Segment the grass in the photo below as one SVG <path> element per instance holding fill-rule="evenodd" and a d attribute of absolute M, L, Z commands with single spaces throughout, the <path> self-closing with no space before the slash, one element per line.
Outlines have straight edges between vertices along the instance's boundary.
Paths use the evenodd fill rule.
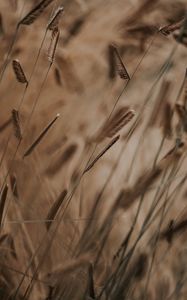
<path fill-rule="evenodd" d="M 58 300 L 62 299 L 155 300 L 186 299 L 186 227 L 186 124 L 187 90 L 186 5 L 185 1 L 161 0 L 153 2 L 149 0 L 85 1 L 72 1 L 48 0 L 28 2 L 22 0 L 0 3 L 0 60 L 1 64 L 0 79 L 1 110 L 0 137 L 2 146 L 0 150 L 0 299 L 15 299 Z"/>

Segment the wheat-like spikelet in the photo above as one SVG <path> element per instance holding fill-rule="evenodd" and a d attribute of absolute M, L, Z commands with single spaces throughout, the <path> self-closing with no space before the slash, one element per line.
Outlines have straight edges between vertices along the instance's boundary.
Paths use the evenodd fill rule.
<path fill-rule="evenodd" d="M 13 60 L 12 63 L 13 68 L 16 78 L 18 81 L 19 82 L 25 84 L 25 83 L 28 84 L 28 82 L 24 72 L 20 63 L 18 60 Z"/>
<path fill-rule="evenodd" d="M 171 138 L 172 136 L 172 122 L 173 110 L 170 103 L 168 102 L 166 102 L 164 106 L 163 116 L 163 120 L 161 124 L 162 124 L 163 131 L 163 135 L 167 138 Z"/>
<path fill-rule="evenodd" d="M 17 199 L 18 197 L 17 181 L 16 176 L 14 174 L 10 174 L 10 185 L 12 193 Z"/>
<path fill-rule="evenodd" d="M 117 48 L 113 45 L 111 45 L 111 50 L 110 50 L 111 52 L 113 48 L 114 58 L 115 56 L 115 62 L 116 70 L 117 72 L 120 77 L 121 78 L 125 80 L 130 80 L 130 77 L 125 66 L 119 53 Z"/>
<path fill-rule="evenodd" d="M 59 29 L 55 27 L 52 31 L 52 34 L 50 43 L 48 51 L 48 59 L 51 64 L 53 63 L 54 59 L 57 46 L 60 34 L 60 33 Z"/>
<path fill-rule="evenodd" d="M 2 14 L 0 12 L 0 36 L 3 36 L 4 35 L 4 31 L 3 20 Z"/>
<path fill-rule="evenodd" d="M 76 18 L 74 22 L 73 22 L 68 29 L 68 33 L 66 38 L 64 40 L 64 44 L 66 44 L 70 41 L 72 37 L 76 36 L 80 31 L 85 22 L 85 16 L 81 16 L 81 17 Z"/>
<path fill-rule="evenodd" d="M 14 130 L 14 133 L 16 137 L 19 141 L 22 139 L 22 133 L 21 129 L 20 124 L 19 112 L 17 110 L 13 109 L 12 112 L 12 122 Z"/>
<path fill-rule="evenodd" d="M 62 6 L 58 8 L 55 12 L 48 24 L 47 27 L 48 30 L 53 30 L 57 28 L 58 28 L 59 21 L 64 10 L 64 9 Z"/>
<path fill-rule="evenodd" d="M 59 195 L 57 199 L 52 206 L 49 211 L 47 215 L 47 218 L 46 219 L 51 221 L 54 220 L 57 214 L 59 209 L 63 202 L 67 194 L 67 190 L 63 190 L 61 194 Z M 50 222 L 46 222 L 46 227 L 48 231 L 52 223 Z"/>
<path fill-rule="evenodd" d="M 165 239 L 170 243 L 171 243 L 174 237 L 181 233 L 182 233 L 187 230 L 187 219 L 183 219 L 183 220 L 177 222 L 177 223 L 172 220 L 169 223 L 167 229 L 166 229 L 161 232 L 160 237 L 161 239 Z"/>
<path fill-rule="evenodd" d="M 179 160 L 183 152 L 182 150 L 184 144 L 182 144 L 180 148 L 175 148 L 176 151 L 170 150 L 160 161 L 155 167 L 150 170 L 145 172 L 139 176 L 132 188 L 130 188 L 122 189 L 117 196 L 116 205 L 124 209 L 126 209 L 130 207 L 139 196 L 146 193 L 150 187 L 169 166 L 175 162 Z"/>
<path fill-rule="evenodd" d="M 94 271 L 93 266 L 92 264 L 89 264 L 88 271 L 88 294 L 90 297 L 90 299 L 95 299 L 96 297 L 94 284 L 94 280 L 93 271 Z"/>
<path fill-rule="evenodd" d="M 121 107 L 114 113 L 113 117 L 112 117 L 105 122 L 97 134 L 93 137 L 93 141 L 97 142 L 101 142 L 104 138 L 111 138 L 115 135 L 127 124 L 131 121 L 135 114 L 135 111 L 126 107 Z"/>
<path fill-rule="evenodd" d="M 170 156 L 175 154 L 176 156 L 178 152 L 179 156 L 180 154 L 181 156 L 180 151 L 183 151 L 184 149 L 185 143 L 181 141 L 179 142 L 166 153 L 162 159 L 163 160 L 167 159 L 167 158 L 172 157 Z"/>
<path fill-rule="evenodd" d="M 148 14 L 151 9 L 156 5 L 159 0 L 153 0 L 155 1 L 149 0 L 144 0 L 140 2 L 139 2 L 136 7 L 137 7 L 134 12 L 133 15 L 132 13 L 125 23 L 125 26 L 133 24 L 137 22 L 137 20 L 140 20 L 143 16 Z"/>
<path fill-rule="evenodd" d="M 55 67 L 54 72 L 55 82 L 56 80 L 57 85 L 62 86 L 62 81 L 60 71 L 57 67 Z"/>
<path fill-rule="evenodd" d="M 128 278 L 134 277 L 135 280 L 142 280 L 145 275 L 148 268 L 148 263 L 149 259 L 147 254 L 142 252 L 136 257 L 132 263 L 128 272 L 127 275 Z"/>
<path fill-rule="evenodd" d="M 2 193 L 0 197 L 0 227 L 2 224 L 3 214 L 6 200 L 8 191 L 8 186 L 6 183 L 3 189 Z"/>
<path fill-rule="evenodd" d="M 181 26 L 180 30 L 176 31 L 173 35 L 173 36 L 177 42 L 183 44 L 185 46 L 187 46 L 187 14 L 186 14 L 183 24 Z"/>
<path fill-rule="evenodd" d="M 184 17 L 183 19 L 177 22 L 171 24 L 160 28 L 159 30 L 162 34 L 167 36 L 168 35 L 179 29 L 183 26 L 184 22 Z"/>
<path fill-rule="evenodd" d="M 116 75 L 115 61 L 114 48 L 112 44 L 109 44 L 108 47 L 108 54 L 107 52 L 108 57 L 109 69 L 109 74 L 108 74 L 110 79 L 114 79 Z"/>
<path fill-rule="evenodd" d="M 34 23 L 34 22 L 43 12 L 48 5 L 54 1 L 55 0 L 44 0 L 42 1 L 37 5 L 22 19 L 21 20 L 18 24 L 17 26 L 19 27 L 21 25 L 29 25 L 33 23 Z"/>
<path fill-rule="evenodd" d="M 60 115 L 61 114 L 57 114 L 55 118 L 46 126 L 35 140 L 29 147 L 25 152 L 23 155 L 23 158 L 29 155 L 30 155 L 37 145 L 41 142 L 43 138 L 47 133 L 48 131 L 51 127 L 56 121 Z"/>
<path fill-rule="evenodd" d="M 85 169 L 83 173 L 85 173 L 89 171 L 105 153 L 119 140 L 120 136 L 119 134 L 118 136 L 114 137 L 110 142 L 96 157 L 93 161 L 88 164 L 88 165 Z"/>
<path fill-rule="evenodd" d="M 56 159 L 56 160 L 53 164 L 49 165 L 47 169 L 46 168 L 46 173 L 48 176 L 52 176 L 61 169 L 61 168 L 65 163 L 69 162 L 75 153 L 77 149 L 78 145 L 73 143 L 68 146 L 67 147 L 60 157 L 61 158 Z"/>
<path fill-rule="evenodd" d="M 155 104 L 149 119 L 148 126 L 150 126 L 152 127 L 159 123 L 158 120 L 160 116 L 162 116 L 163 107 L 165 103 L 168 98 L 171 86 L 171 82 L 167 80 L 164 80 L 161 86 L 157 99 L 156 98 Z"/>

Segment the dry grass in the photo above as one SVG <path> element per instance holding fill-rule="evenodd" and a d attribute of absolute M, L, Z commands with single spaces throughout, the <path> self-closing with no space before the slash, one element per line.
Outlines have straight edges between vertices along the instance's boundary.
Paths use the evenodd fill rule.
<path fill-rule="evenodd" d="M 0 2 L 0 95 L 1 101 L 0 120 L 0 169 L 0 299 L 19 300 L 33 299 L 40 300 L 94 300 L 169 300 L 176 299 L 185 300 L 187 296 L 187 250 L 186 236 L 187 222 L 186 189 L 187 75 L 186 71 L 187 53 L 187 27 L 186 16 L 187 6 L 185 0 L 108 0 L 77 0 L 73 1 L 49 0 L 10 0 Z"/>

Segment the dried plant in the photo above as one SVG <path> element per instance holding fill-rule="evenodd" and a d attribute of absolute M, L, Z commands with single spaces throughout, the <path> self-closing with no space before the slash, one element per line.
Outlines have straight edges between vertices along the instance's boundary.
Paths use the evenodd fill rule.
<path fill-rule="evenodd" d="M 10 174 L 10 184 L 11 190 L 13 195 L 18 199 L 18 195 L 17 182 L 16 176 L 14 174 Z"/>
<path fill-rule="evenodd" d="M 18 60 L 13 60 L 12 63 L 13 69 L 16 77 L 18 81 L 19 82 L 24 84 L 24 83 L 28 84 L 28 82 L 25 75 L 20 63 Z"/>
<path fill-rule="evenodd" d="M 12 122 L 14 130 L 14 133 L 16 137 L 19 141 L 22 139 L 22 131 L 20 125 L 20 121 L 19 112 L 17 110 L 13 109 L 12 112 Z"/>
<path fill-rule="evenodd" d="M 55 118 L 51 121 L 50 122 L 42 131 L 39 135 L 35 140 L 24 153 L 23 156 L 23 158 L 30 155 L 38 144 L 41 142 L 44 137 L 48 132 L 49 130 L 53 125 L 56 121 L 60 115 L 61 114 L 57 114 Z"/>
<path fill-rule="evenodd" d="M 185 70 L 187 37 L 185 10 L 186 0 L 154 1 L 150 0 L 132 1 L 37 0 L 24 1 L 0 1 L 0 56 L 1 66 L 0 93 L 1 102 L 0 149 L 0 182 L 1 186 L 0 207 L 0 299 L 82 300 L 105 299 L 159 300 L 186 299 L 186 207 L 184 194 L 187 177 L 186 167 L 187 97 L 187 71 L 182 82 L 179 81 Z M 49 116 L 58 110 L 62 112 L 63 118 L 58 120 L 58 126 L 48 134 L 59 115 L 49 122 Z M 37 134 L 39 123 L 48 125 Z M 61 31 L 61 18 L 63 14 L 63 27 Z M 176 41 L 162 36 L 172 36 Z M 11 123 L 17 140 L 13 137 Z M 23 159 L 34 153 L 31 159 Z M 20 60 L 14 59 L 19 54 Z"/>
<path fill-rule="evenodd" d="M 59 38 L 60 32 L 58 28 L 56 27 L 54 27 L 53 31 L 52 29 L 52 34 L 50 43 L 48 51 L 48 59 L 51 64 L 53 63 L 54 59 L 57 46 Z"/>
<path fill-rule="evenodd" d="M 119 140 L 120 136 L 119 135 L 115 137 L 114 137 L 104 149 L 98 154 L 94 160 L 90 162 L 86 168 L 85 167 L 84 173 L 88 172 L 98 161 L 115 143 Z"/>
<path fill-rule="evenodd" d="M 113 55 L 115 60 L 115 67 L 117 72 L 121 79 L 128 80 L 130 80 L 130 77 L 125 66 L 119 53 L 117 48 L 114 45 L 110 45 L 111 56 L 112 55 Z"/>
<path fill-rule="evenodd" d="M 142 174 L 140 176 L 136 181 L 133 187 L 131 188 L 124 189 L 120 191 L 116 200 L 116 202 L 117 206 L 122 207 L 120 208 L 126 209 L 130 207 L 139 196 L 146 193 L 151 186 L 170 165 L 177 161 L 178 161 L 182 154 L 182 152 L 175 148 L 176 151 L 169 151 L 169 153 L 163 157 L 157 165 L 152 169 L 148 171 L 146 171 Z M 181 148 L 183 148 L 184 144 L 183 145 L 182 143 Z"/>
<path fill-rule="evenodd" d="M 54 74 L 55 80 L 57 84 L 57 85 L 62 86 L 62 81 L 60 71 L 57 66 L 54 70 Z"/>
<path fill-rule="evenodd" d="M 3 36 L 4 34 L 4 28 L 2 15 L 0 12 L 0 36 Z"/>
<path fill-rule="evenodd" d="M 0 226 L 2 226 L 3 215 L 6 201 L 8 190 L 8 185 L 6 184 L 3 189 L 1 194 L 0 201 Z"/>
<path fill-rule="evenodd" d="M 93 141 L 97 142 L 101 142 L 104 138 L 111 138 L 119 132 L 124 126 L 130 122 L 135 115 L 135 111 L 126 107 L 120 107 L 114 114 L 114 115 L 105 122 L 97 134 L 93 137 Z"/>
<path fill-rule="evenodd" d="M 20 22 L 19 20 L 18 27 L 21 25 L 30 25 L 35 22 L 35 21 L 43 12 L 47 7 L 50 4 L 55 0 L 44 0 L 42 1 L 31 10 Z"/>
<path fill-rule="evenodd" d="M 174 238 L 179 234 L 185 232 L 187 228 L 187 220 L 185 219 L 183 220 L 177 222 L 177 223 L 173 220 L 171 220 L 169 224 L 167 229 L 163 231 L 162 232 L 160 236 L 161 239 L 166 239 L 170 244 Z"/>
<path fill-rule="evenodd" d="M 163 118 L 163 122 L 161 123 L 163 130 L 163 135 L 168 138 L 171 138 L 172 136 L 172 121 L 173 111 L 170 103 L 168 102 L 166 102 L 164 106 Z"/>
<path fill-rule="evenodd" d="M 64 8 L 63 7 L 59 7 L 55 12 L 50 21 L 49 22 L 48 26 L 47 24 L 47 29 L 50 30 L 55 31 L 53 30 L 58 29 L 59 23 L 59 21 L 64 10 Z"/>
<path fill-rule="evenodd" d="M 54 203 L 50 209 L 50 211 L 48 213 L 46 218 L 47 222 L 46 225 L 48 231 L 50 227 L 52 223 L 51 223 L 55 218 L 65 198 L 67 194 L 67 190 L 63 190 L 62 192 Z"/>
<path fill-rule="evenodd" d="M 149 121 L 148 126 L 154 126 L 159 124 L 158 120 L 160 116 L 163 116 L 162 121 L 162 125 L 163 123 L 163 119 L 164 117 L 162 111 L 163 113 L 165 102 L 167 101 L 169 94 L 171 86 L 171 82 L 167 80 L 164 80 L 162 83 L 157 99 L 156 99 L 154 107 L 150 116 L 150 117 Z"/>
<path fill-rule="evenodd" d="M 163 27 L 161 27 L 159 31 L 164 35 L 166 35 L 166 36 L 181 28 L 183 26 L 184 22 L 184 17 L 183 19 L 179 21 L 169 25 L 167 25 Z"/>
<path fill-rule="evenodd" d="M 46 174 L 50 176 L 52 176 L 62 168 L 64 164 L 68 163 L 70 161 L 77 150 L 78 147 L 76 143 L 75 145 L 74 143 L 66 147 L 65 151 L 64 151 L 60 157 L 61 158 L 56 159 L 52 164 L 50 164 L 46 170 Z"/>

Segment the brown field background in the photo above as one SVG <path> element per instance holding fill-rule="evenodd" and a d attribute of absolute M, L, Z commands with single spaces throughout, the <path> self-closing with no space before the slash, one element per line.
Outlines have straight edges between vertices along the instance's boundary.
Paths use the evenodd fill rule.
<path fill-rule="evenodd" d="M 170 0 L 77 0 L 53 1 L 31 26 L 20 26 L 14 45 L 9 54 L 10 46 L 14 38 L 17 22 L 31 10 L 39 1 L 9 0 L 0 0 L 0 64 L 8 63 L 0 83 L 0 172 L 1 195 L 6 182 L 8 186 L 8 192 L 2 218 L 0 236 L 0 299 L 72 299 L 141 299 L 145 300 L 186 299 L 187 259 L 186 229 L 172 239 L 171 243 L 159 238 L 159 234 L 165 230 L 172 219 L 176 223 L 187 219 L 187 190 L 185 182 L 177 187 L 186 174 L 186 132 L 182 134 L 183 147 L 179 154 L 179 168 L 165 189 L 155 212 L 161 207 L 154 221 L 143 236 L 139 239 L 128 265 L 106 295 L 99 296 L 108 279 L 114 272 L 120 261 L 119 257 L 113 258 L 132 225 L 141 200 L 142 203 L 134 229 L 126 250 L 126 254 L 134 244 L 153 201 L 156 192 L 161 192 L 170 170 L 155 180 L 151 186 L 147 185 L 126 207 L 111 209 L 121 189 L 131 188 L 138 192 L 137 178 L 146 179 L 146 171 L 151 169 L 163 137 L 163 129 L 167 117 L 166 102 L 170 102 L 174 115 L 172 121 L 172 135 L 165 139 L 158 158 L 158 163 L 175 144 L 178 116 L 174 107 L 185 75 L 187 64 L 187 47 L 176 42 L 172 35 L 165 36 L 158 32 L 158 28 L 183 19 L 187 6 L 186 1 Z M 137 115 L 120 132 L 120 140 L 79 180 L 81 174 L 95 147 L 90 141 L 110 114 L 122 106 L 133 109 Z M 47 24 L 52 13 L 61 4 L 65 9 L 60 21 L 60 37 L 55 55 L 55 60 L 50 69 L 47 53 L 51 37 L 49 30 L 43 40 Z M 116 45 L 131 78 L 129 85 L 118 76 L 110 77 L 111 65 L 109 58 L 109 47 L 112 43 Z M 50 230 L 46 229 L 48 211 L 65 188 L 70 196 L 73 190 L 73 197 L 65 199 L 57 216 L 50 224 Z M 60 116 L 31 154 L 23 159 L 23 154 L 47 124 L 55 117 L 58 112 Z M 20 100 L 22 102 L 19 112 L 23 138 L 17 150 L 18 141 L 14 134 L 11 118 L 11 111 L 19 108 Z M 162 107 L 156 115 L 157 121 L 150 127 L 150 120 L 164 82 L 170 82 L 169 93 L 163 99 Z M 28 87 L 17 81 L 12 66 L 12 59 L 18 59 L 29 81 Z M 127 135 L 137 116 L 141 118 L 137 128 L 128 140 Z M 140 276 L 136 275 L 137 269 L 137 260 L 141 254 L 146 258 L 142 263 Z M 100 199 L 99 205 L 94 212 L 94 203 L 107 180 L 107 184 Z M 94 156 L 106 146 L 110 139 L 106 139 L 98 144 Z M 10 181 L 11 175 L 16 178 L 17 196 L 12 190 Z M 184 97 L 184 88 L 177 101 L 182 104 Z M 169 58 L 168 64 L 161 76 L 159 72 Z M 104 248 L 100 251 L 103 240 L 107 235 Z M 85 232 L 89 223 L 90 230 L 86 236 Z M 170 193 L 173 195 L 172 202 L 168 201 Z M 94 296 L 91 290 L 91 281 L 94 286 Z M 91 265 L 92 276 L 88 271 Z M 162 215 L 167 209 L 167 215 Z"/>

